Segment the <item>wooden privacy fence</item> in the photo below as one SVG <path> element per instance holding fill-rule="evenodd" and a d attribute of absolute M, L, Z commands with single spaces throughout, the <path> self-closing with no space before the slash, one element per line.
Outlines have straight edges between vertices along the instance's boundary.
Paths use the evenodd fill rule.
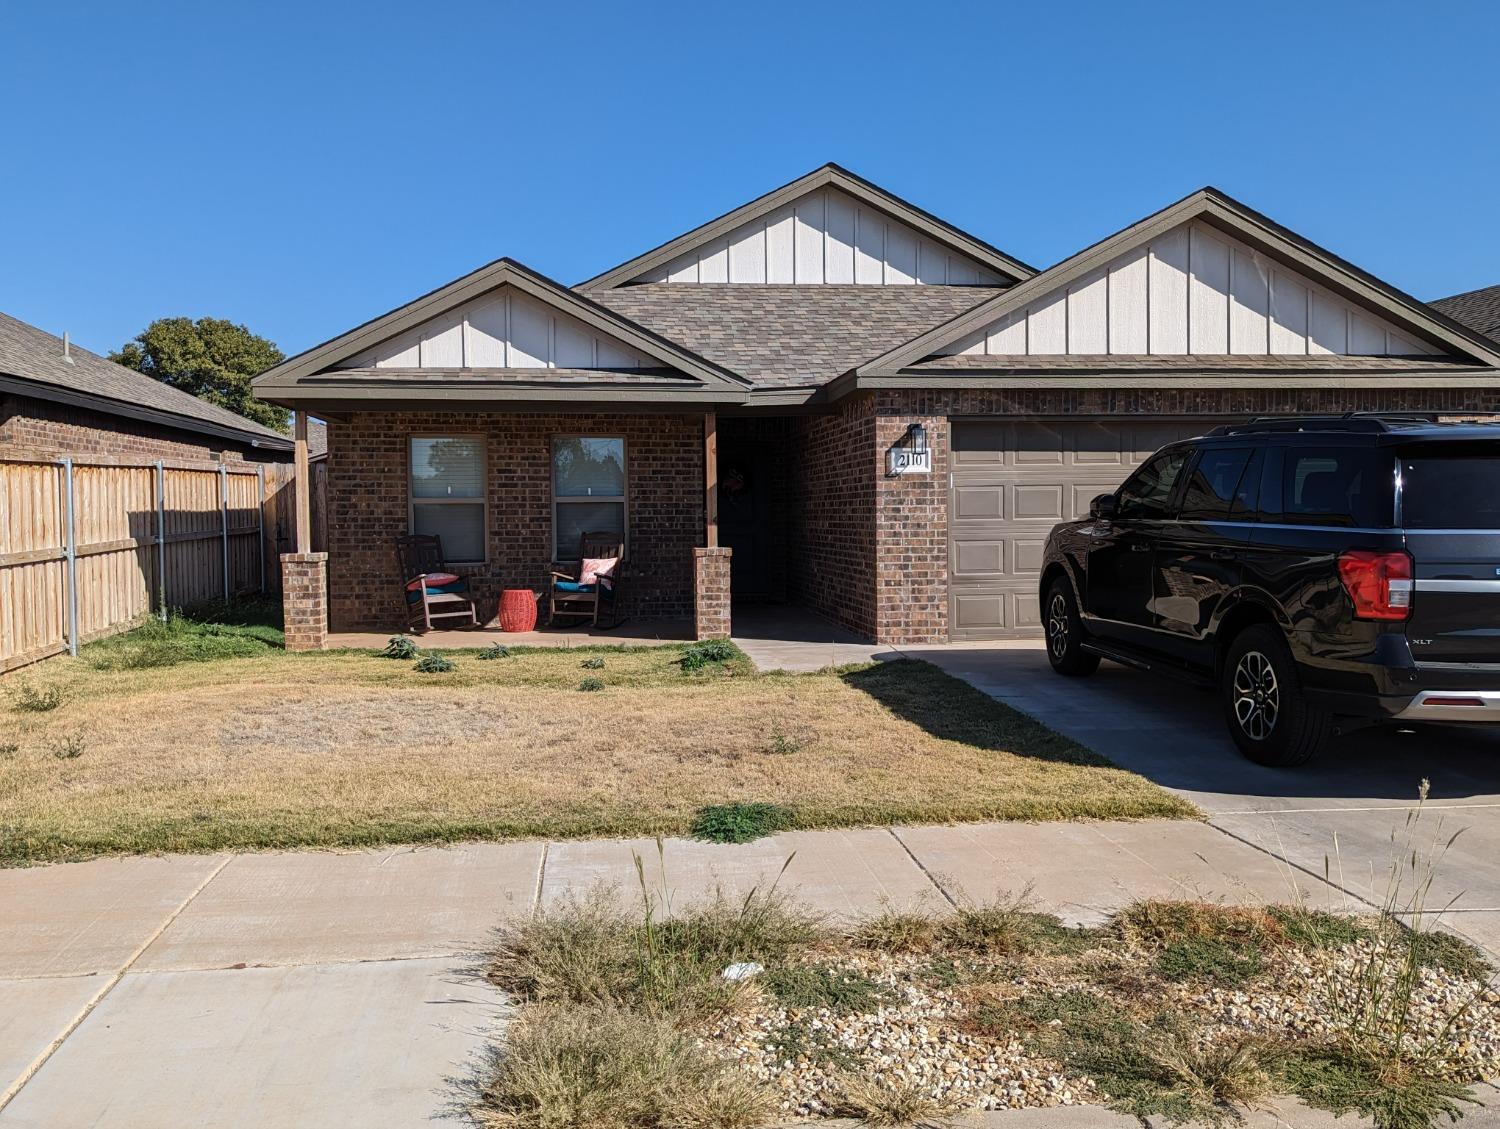
<path fill-rule="evenodd" d="M 267 518 L 290 510 L 294 485 L 291 465 L 195 462 L 168 460 L 141 463 L 101 458 L 49 458 L 7 454 L 0 457 L 0 671 L 9 670 L 134 626 L 152 613 L 279 587 L 277 546 Z"/>

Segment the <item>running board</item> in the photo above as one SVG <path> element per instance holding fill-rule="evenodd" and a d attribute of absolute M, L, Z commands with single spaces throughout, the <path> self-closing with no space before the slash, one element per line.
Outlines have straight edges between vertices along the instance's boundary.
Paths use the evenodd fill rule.
<path fill-rule="evenodd" d="M 1110 647 L 1091 640 L 1084 640 L 1080 649 L 1124 666 L 1151 673 L 1163 674 L 1201 686 L 1213 686 L 1212 679 L 1197 671 L 1168 661 L 1153 661 L 1127 650 Z"/>

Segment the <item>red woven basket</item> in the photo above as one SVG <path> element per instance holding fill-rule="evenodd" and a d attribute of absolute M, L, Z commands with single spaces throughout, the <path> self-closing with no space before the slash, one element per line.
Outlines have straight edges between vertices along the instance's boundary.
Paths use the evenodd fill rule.
<path fill-rule="evenodd" d="M 501 630 L 505 632 L 526 632 L 535 629 L 538 614 L 536 593 L 527 589 L 510 589 L 502 591 L 498 617 Z"/>

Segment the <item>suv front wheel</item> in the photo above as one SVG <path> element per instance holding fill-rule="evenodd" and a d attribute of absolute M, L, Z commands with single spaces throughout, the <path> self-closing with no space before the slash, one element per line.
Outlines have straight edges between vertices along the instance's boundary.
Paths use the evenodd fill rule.
<path fill-rule="evenodd" d="M 1043 600 L 1042 611 L 1049 662 L 1056 672 L 1070 676 L 1082 676 L 1094 673 L 1100 664 L 1099 656 L 1083 651 L 1084 633 L 1072 587 L 1066 579 L 1059 577 L 1049 586 Z"/>
<path fill-rule="evenodd" d="M 1260 623 L 1248 628 L 1233 639 L 1221 673 L 1220 692 L 1230 733 L 1241 752 L 1254 763 L 1274 767 L 1289 767 L 1305 763 L 1321 749 L 1332 733 L 1331 716 L 1309 704 L 1303 696 L 1292 656 L 1278 629 Z"/>

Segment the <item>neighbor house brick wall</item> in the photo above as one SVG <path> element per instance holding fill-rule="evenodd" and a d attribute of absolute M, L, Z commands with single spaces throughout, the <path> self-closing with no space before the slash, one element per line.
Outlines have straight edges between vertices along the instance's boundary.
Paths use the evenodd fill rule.
<path fill-rule="evenodd" d="M 489 561 L 482 565 L 454 567 L 470 577 L 484 617 L 493 616 L 502 587 L 547 589 L 552 558 L 551 440 L 556 434 L 624 437 L 627 455 L 627 514 L 629 545 L 622 592 L 622 613 L 637 618 L 690 618 L 693 614 L 693 549 L 705 543 L 703 415 L 392 412 L 358 412 L 329 427 L 327 496 L 331 626 L 334 631 L 395 629 L 405 624 L 394 539 L 408 529 L 408 443 L 412 435 L 483 435 L 486 447 Z"/>
<path fill-rule="evenodd" d="M 725 547 L 700 547 L 694 549 L 694 636 L 697 640 L 728 638 L 731 632 L 731 599 L 730 572 L 733 549 Z"/>
<path fill-rule="evenodd" d="M 790 480 L 788 485 L 790 542 L 788 598 L 870 638 L 876 632 L 876 492 L 881 470 L 875 442 L 876 422 L 871 395 L 845 399 L 832 414 L 794 417 L 788 453 Z"/>
<path fill-rule="evenodd" d="M 142 421 L 30 397 L 6 395 L 0 398 L 0 447 L 12 447 L 47 454 L 152 459 L 241 459 L 249 455 L 257 461 L 289 461 L 290 453 L 263 451 L 225 439 L 216 439 Z"/>
<path fill-rule="evenodd" d="M 966 417 L 1022 416 L 1065 417 L 1249 417 L 1267 415 L 1356 411 L 1417 412 L 1457 418 L 1491 417 L 1500 412 L 1500 393 L 1444 389 L 1272 389 L 1228 390 L 1183 388 L 1170 390 L 885 391 L 872 395 L 873 443 L 878 462 L 914 421 L 926 425 L 933 454 L 932 474 L 886 477 L 881 466 L 875 472 L 875 525 L 878 533 L 876 603 L 867 633 L 881 642 L 899 645 L 948 640 L 948 559 L 947 536 L 951 420 Z"/>

